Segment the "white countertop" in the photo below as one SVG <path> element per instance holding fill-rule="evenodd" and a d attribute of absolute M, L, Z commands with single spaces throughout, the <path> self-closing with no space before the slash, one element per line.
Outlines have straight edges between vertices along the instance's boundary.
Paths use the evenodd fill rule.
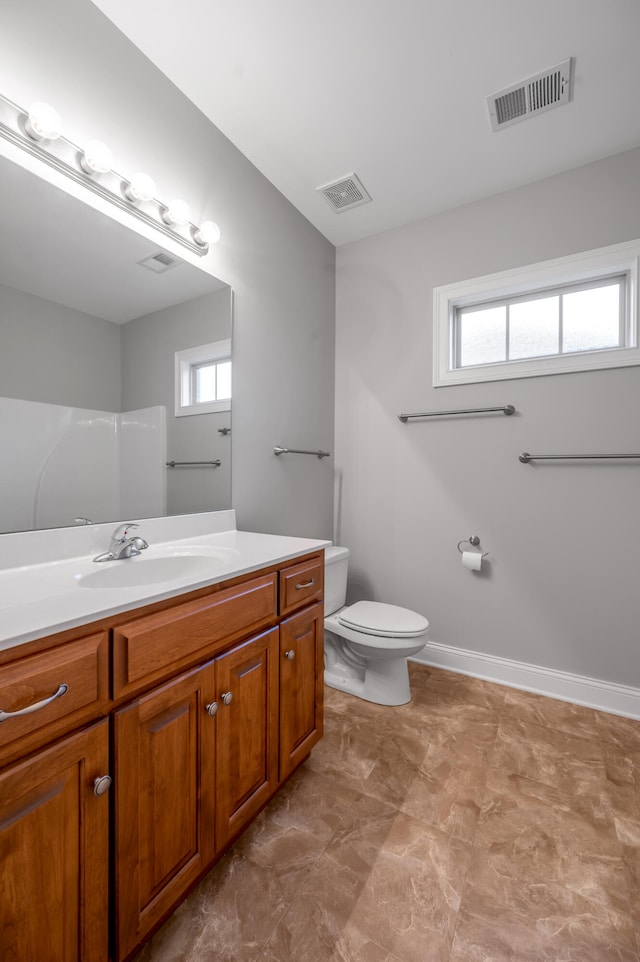
<path fill-rule="evenodd" d="M 288 560 L 327 546 L 329 541 L 239 531 L 234 528 L 152 543 L 146 523 L 141 523 L 138 533 L 149 540 L 150 546 L 136 558 L 95 564 L 92 554 L 49 560 L 17 567 L 0 566 L 0 650 L 181 594 Z M 157 568 L 164 578 L 164 558 L 183 557 L 190 571 L 177 577 L 173 574 L 165 580 L 155 580 Z M 153 571 L 153 582 L 110 586 L 108 582 L 128 581 L 129 577 L 146 581 L 148 571 Z M 225 520 L 234 519 L 232 512 L 223 512 Z M 106 551 L 108 541 L 100 546 Z M 94 583 L 101 580 L 102 584 L 97 588 Z M 101 526 L 112 530 L 113 525 Z"/>

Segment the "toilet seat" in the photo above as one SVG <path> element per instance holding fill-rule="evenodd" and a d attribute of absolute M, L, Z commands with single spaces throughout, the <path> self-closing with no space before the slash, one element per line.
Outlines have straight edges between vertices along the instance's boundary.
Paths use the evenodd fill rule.
<path fill-rule="evenodd" d="M 383 603 L 368 601 L 361 601 L 342 610 L 339 614 L 338 619 L 341 624 L 350 629 L 371 635 L 383 637 L 406 638 L 419 637 L 427 631 L 429 624 L 427 620 L 416 612 L 397 606 Z"/>

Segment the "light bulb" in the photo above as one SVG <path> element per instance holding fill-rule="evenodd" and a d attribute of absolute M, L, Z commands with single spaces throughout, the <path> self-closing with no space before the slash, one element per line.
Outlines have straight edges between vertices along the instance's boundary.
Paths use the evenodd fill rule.
<path fill-rule="evenodd" d="M 125 195 L 131 202 L 146 202 L 150 201 L 155 197 L 156 189 L 155 183 L 151 177 L 141 171 L 132 176 L 129 184 L 125 185 L 124 190 Z"/>
<path fill-rule="evenodd" d="M 162 212 L 162 217 L 166 224 L 173 226 L 181 226 L 190 222 L 190 209 L 186 202 L 179 199 L 173 199 Z"/>
<path fill-rule="evenodd" d="M 33 139 L 37 141 L 50 140 L 55 140 L 61 136 L 61 118 L 55 109 L 45 102 L 35 102 L 29 109 L 28 116 L 25 122 L 25 129 L 28 135 Z"/>
<path fill-rule="evenodd" d="M 217 243 L 220 239 L 221 235 L 220 229 L 216 223 L 212 221 L 204 221 L 198 228 L 194 230 L 194 238 L 197 243 L 202 246 L 206 246 Z"/>
<path fill-rule="evenodd" d="M 81 167 L 89 174 L 97 174 L 109 172 L 113 166 L 113 156 L 111 151 L 107 145 L 98 140 L 91 140 L 86 145 L 80 160 Z"/>

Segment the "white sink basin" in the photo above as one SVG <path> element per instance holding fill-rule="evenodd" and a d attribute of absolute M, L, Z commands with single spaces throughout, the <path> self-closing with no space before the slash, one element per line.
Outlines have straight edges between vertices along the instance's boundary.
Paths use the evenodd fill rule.
<path fill-rule="evenodd" d="M 108 589 L 134 587 L 187 579 L 194 581 L 203 581 L 216 576 L 218 572 L 228 566 L 235 553 L 232 549 L 195 549 L 191 551 L 186 550 L 172 549 L 170 553 L 165 553 L 161 550 L 160 556 L 150 557 L 144 554 L 128 559 L 97 564 L 95 570 L 78 578 L 77 583 L 80 587 L 94 589 L 104 588 Z"/>

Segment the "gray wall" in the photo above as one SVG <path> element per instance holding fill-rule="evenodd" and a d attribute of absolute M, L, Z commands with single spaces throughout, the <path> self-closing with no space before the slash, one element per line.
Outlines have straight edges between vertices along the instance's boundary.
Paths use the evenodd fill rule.
<path fill-rule="evenodd" d="M 122 366 L 123 410 L 132 410 L 155 405 L 165 405 L 167 421 L 167 455 L 169 460 L 212 460 L 218 458 L 222 461 L 220 468 L 194 467 L 173 468 L 167 471 L 167 513 L 174 514 L 223 509 L 231 506 L 231 436 L 221 436 L 216 429 L 230 426 L 231 412 L 223 412 L 180 417 L 174 417 L 174 358 L 177 351 L 231 337 L 231 294 L 227 288 L 136 319 L 122 326 Z"/>
<path fill-rule="evenodd" d="M 619 683 L 639 686 L 638 629 L 639 463 L 519 464 L 518 454 L 525 450 L 542 453 L 639 451 L 640 368 L 633 368 L 438 388 L 432 388 L 432 287 L 640 236 L 640 150 L 635 150 L 337 250 L 336 464 L 341 484 L 337 507 L 339 540 L 352 548 L 352 596 L 361 594 L 417 609 L 430 619 L 433 640 L 455 647 Z M 513 403 L 519 414 L 399 423 L 397 413 Z M 462 569 L 456 543 L 477 533 L 491 558 L 485 574 Z"/>
<path fill-rule="evenodd" d="M 273 444 L 333 448 L 334 249 L 282 196 L 211 123 L 87 0 L 27 0 L 4 0 L 0 38 L 0 90 L 25 107 L 36 99 L 46 99 L 60 111 L 67 135 L 76 142 L 99 136 L 113 148 L 116 169 L 129 173 L 145 169 L 155 178 L 160 198 L 180 196 L 189 202 L 195 219 L 216 219 L 224 235 L 207 260 L 213 272 L 235 289 L 233 440 L 233 501 L 241 528 L 320 537 L 331 534 L 333 466 L 315 459 L 274 458 Z"/>
<path fill-rule="evenodd" d="M 114 412 L 120 411 L 120 327 L 116 324 L 0 284 L 0 396 Z"/>

